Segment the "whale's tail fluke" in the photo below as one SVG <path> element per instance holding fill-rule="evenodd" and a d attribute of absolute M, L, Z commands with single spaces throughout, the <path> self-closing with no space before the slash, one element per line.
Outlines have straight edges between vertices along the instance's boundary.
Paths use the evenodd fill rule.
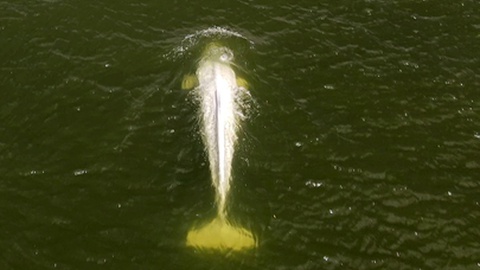
<path fill-rule="evenodd" d="M 235 250 L 244 250 L 256 247 L 256 241 L 252 233 L 246 229 L 232 225 L 223 216 L 219 215 L 208 223 L 197 228 L 193 228 L 188 232 L 187 239 L 187 246 L 191 246 L 200 249 L 208 249 L 224 251 Z"/>

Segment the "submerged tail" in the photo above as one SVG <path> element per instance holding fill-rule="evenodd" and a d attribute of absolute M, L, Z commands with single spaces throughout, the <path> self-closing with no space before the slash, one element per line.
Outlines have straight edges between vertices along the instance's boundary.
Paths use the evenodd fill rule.
<path fill-rule="evenodd" d="M 223 216 L 219 215 L 207 224 L 200 227 L 191 229 L 188 233 L 187 238 L 187 246 L 191 246 L 195 248 L 204 249 L 212 249 L 228 251 L 229 250 L 241 250 L 256 247 L 256 241 L 251 232 L 244 228 L 234 226 L 227 221 Z"/>

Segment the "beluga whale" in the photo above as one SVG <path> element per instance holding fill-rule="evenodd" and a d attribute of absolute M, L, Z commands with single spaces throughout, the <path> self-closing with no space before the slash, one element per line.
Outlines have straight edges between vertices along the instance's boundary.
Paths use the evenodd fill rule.
<path fill-rule="evenodd" d="M 217 42 L 211 42 L 205 48 L 200 58 L 195 74 L 186 75 L 182 82 L 182 89 L 193 89 L 199 106 L 199 120 L 201 135 L 208 158 L 212 182 L 215 192 L 215 200 L 217 209 L 216 216 L 211 220 L 199 226 L 193 226 L 188 232 L 186 239 L 186 245 L 194 248 L 218 250 L 223 251 L 233 250 L 235 251 L 252 249 L 258 245 L 252 232 L 247 229 L 233 224 L 229 219 L 227 208 L 228 197 L 232 176 L 232 162 L 238 135 L 239 126 L 244 114 L 241 99 L 248 86 L 245 80 L 237 76 L 233 68 L 233 51 Z"/>

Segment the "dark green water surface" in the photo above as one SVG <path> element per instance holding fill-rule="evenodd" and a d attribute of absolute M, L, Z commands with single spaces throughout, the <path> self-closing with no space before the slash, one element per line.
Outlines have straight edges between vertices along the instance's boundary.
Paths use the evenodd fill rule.
<path fill-rule="evenodd" d="M 144 1 L 0 0 L 0 269 L 410 269 L 480 269 L 480 1 L 396 0 L 259 1 L 245 0 L 221 1 Z M 216 211 L 208 164 L 197 126 L 197 107 L 189 92 L 179 89 L 183 74 L 193 71 L 202 47 L 214 39 L 234 50 L 238 71 L 250 82 L 250 112 L 242 127 L 234 164 L 230 208 L 231 218 L 254 232 L 260 244 L 256 250 L 240 253 L 219 253 L 194 250 L 185 246 L 186 231 L 196 222 L 207 219 Z"/>

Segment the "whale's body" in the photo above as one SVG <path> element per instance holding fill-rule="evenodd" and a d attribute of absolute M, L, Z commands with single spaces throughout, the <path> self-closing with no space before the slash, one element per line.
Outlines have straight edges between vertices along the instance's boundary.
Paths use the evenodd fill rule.
<path fill-rule="evenodd" d="M 199 63 L 196 73 L 198 84 L 195 90 L 199 103 L 199 112 L 200 126 L 202 137 L 208 157 L 212 180 L 216 195 L 217 215 L 212 221 L 203 226 L 190 230 L 187 236 L 187 245 L 202 248 L 229 250 L 238 250 L 257 246 L 252 233 L 243 228 L 234 226 L 227 220 L 227 200 L 230 187 L 232 163 L 241 113 L 241 105 L 238 97 L 240 89 L 235 72 L 232 67 L 233 53 L 227 48 L 211 44 L 205 51 Z"/>
<path fill-rule="evenodd" d="M 239 88 L 236 82 L 236 75 L 229 63 L 230 59 L 225 54 L 219 55 L 223 52 L 216 52 L 201 60 L 196 74 L 198 79 L 199 86 L 198 86 L 200 105 L 202 136 L 208 155 L 213 184 L 216 190 L 219 215 L 225 215 L 226 197 L 229 191 L 231 176 L 231 167 L 237 135 L 238 123 L 238 105 L 236 102 L 236 96 Z"/>

